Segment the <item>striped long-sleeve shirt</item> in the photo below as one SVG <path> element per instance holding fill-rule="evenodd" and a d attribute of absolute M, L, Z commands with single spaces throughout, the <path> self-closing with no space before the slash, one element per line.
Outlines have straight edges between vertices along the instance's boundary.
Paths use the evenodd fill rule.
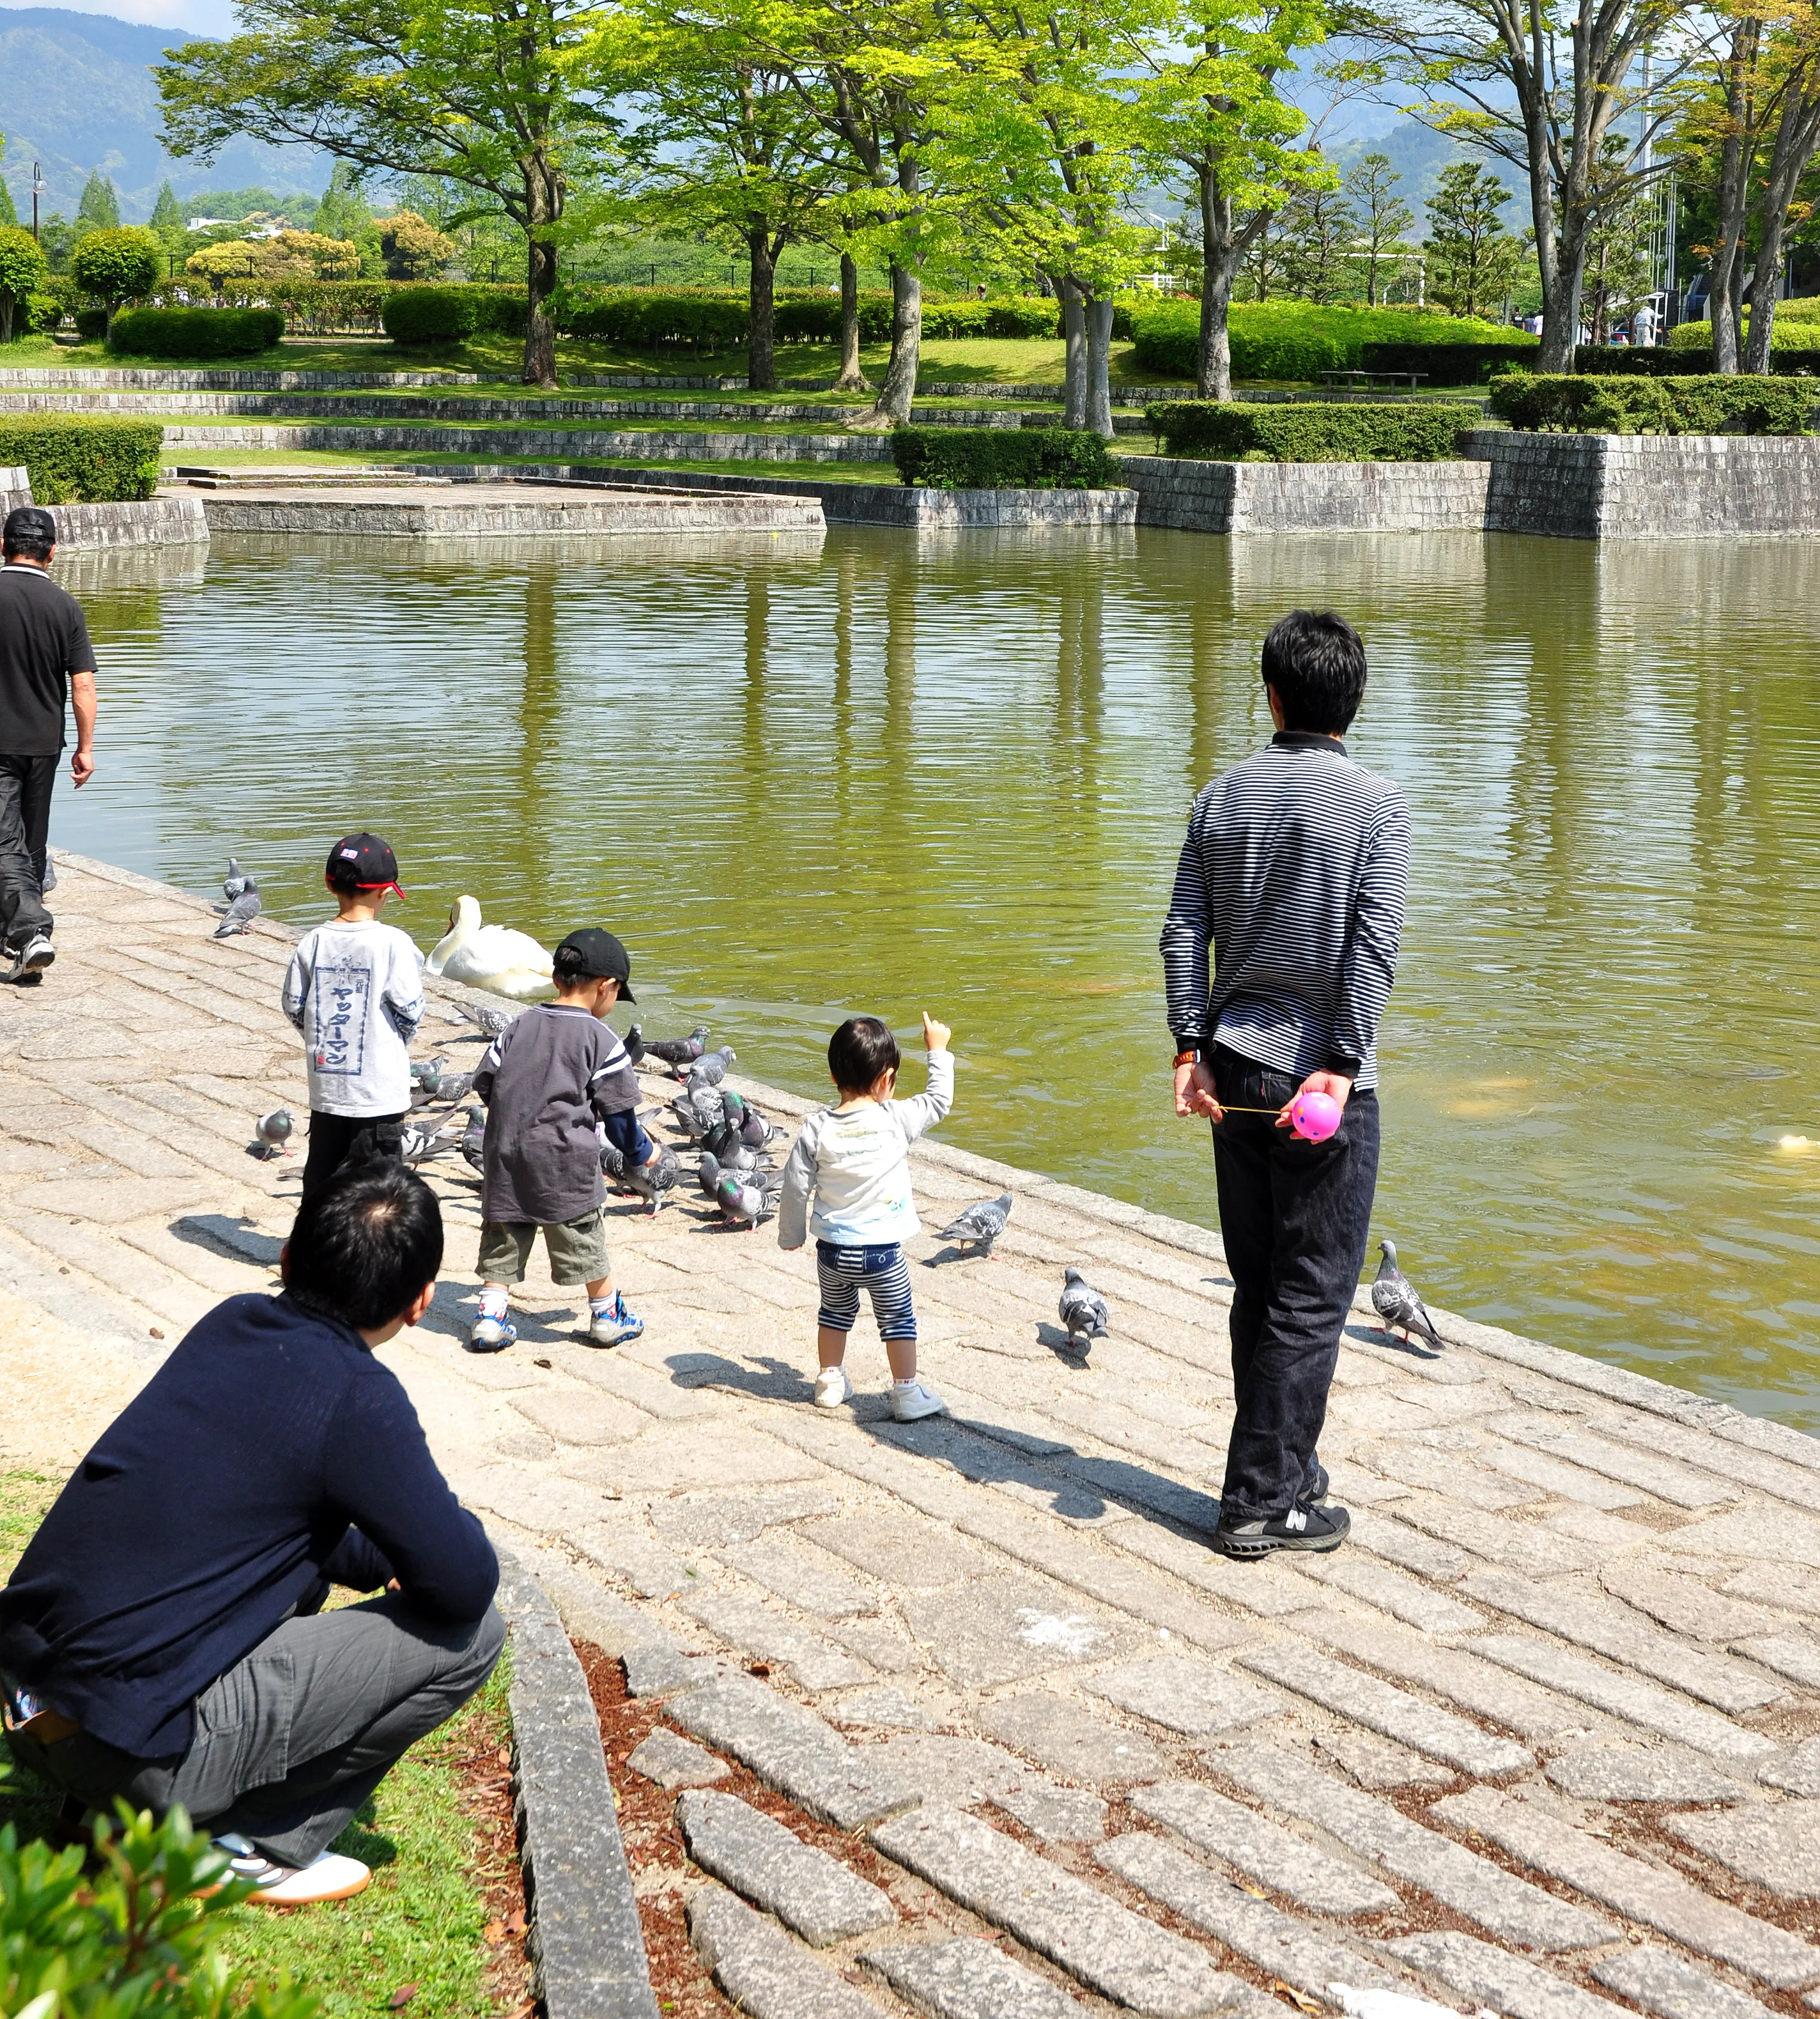
<path fill-rule="evenodd" d="M 1195 799 L 1161 941 L 1169 1025 L 1179 1050 L 1216 1042 L 1296 1079 L 1321 1069 L 1347 1074 L 1361 1090 L 1376 1086 L 1376 1029 L 1391 991 L 1408 889 L 1409 816 L 1399 788 L 1347 757 L 1343 744 L 1325 737 L 1288 730 L 1211 784 Z M 1209 982 L 1209 944 L 1216 957 Z"/>

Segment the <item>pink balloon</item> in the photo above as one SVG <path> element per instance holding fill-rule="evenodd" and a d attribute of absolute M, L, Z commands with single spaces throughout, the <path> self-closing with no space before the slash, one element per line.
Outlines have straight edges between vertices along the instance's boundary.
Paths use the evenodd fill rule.
<path fill-rule="evenodd" d="M 1307 1091 L 1299 1093 L 1289 1105 L 1289 1113 L 1294 1133 L 1305 1140 L 1317 1143 L 1328 1140 L 1339 1129 L 1343 1115 L 1342 1104 L 1329 1094 L 1318 1091 Z"/>

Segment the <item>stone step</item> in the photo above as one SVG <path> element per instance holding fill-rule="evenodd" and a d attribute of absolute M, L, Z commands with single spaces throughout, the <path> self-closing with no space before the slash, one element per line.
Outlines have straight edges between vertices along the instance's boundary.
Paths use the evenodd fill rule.
<path fill-rule="evenodd" d="M 755 1905 L 774 1914 L 813 1946 L 825 1948 L 895 1923 L 897 1913 L 886 1894 L 821 1850 L 805 1843 L 784 1825 L 731 1795 L 694 1790 L 679 1798 L 675 1813 L 691 1856 L 698 1865 Z"/>
<path fill-rule="evenodd" d="M 1189 2019 L 1189 2015 L 1218 2012 L 1237 2001 L 1236 1981 L 1216 1970 L 1203 1950 L 1123 1907 L 1093 1886 L 976 1819 L 957 1811 L 923 1807 L 873 1828 L 870 1837 L 879 1850 L 981 1918 L 1001 1927 L 1093 1990 L 1155 2019 Z"/>
<path fill-rule="evenodd" d="M 688 1923 L 691 1941 L 716 1982 L 738 2009 L 756 2019 L 884 2019 L 881 2007 L 847 1984 L 792 1941 L 776 1922 L 757 1913 L 720 1887 L 710 1887 L 697 1894 L 688 1906 Z"/>

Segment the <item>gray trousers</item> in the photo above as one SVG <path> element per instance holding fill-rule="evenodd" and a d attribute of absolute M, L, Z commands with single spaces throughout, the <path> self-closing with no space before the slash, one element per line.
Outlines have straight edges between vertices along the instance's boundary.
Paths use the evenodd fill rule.
<path fill-rule="evenodd" d="M 161 1814 L 180 1804 L 209 1835 L 240 1832 L 272 1861 L 288 1866 L 306 1866 L 335 1840 L 405 1750 L 455 1713 L 488 1680 L 504 1644 L 505 1625 L 491 1607 L 478 1622 L 457 1626 L 428 1619 L 390 1593 L 351 1608 L 288 1620 L 197 1698 L 195 1730 L 188 1751 L 172 1759 L 140 1760 L 82 1732 L 48 1745 L 18 1731 L 8 1735 L 16 1759 L 66 1794 L 107 1811 L 117 1796 Z"/>

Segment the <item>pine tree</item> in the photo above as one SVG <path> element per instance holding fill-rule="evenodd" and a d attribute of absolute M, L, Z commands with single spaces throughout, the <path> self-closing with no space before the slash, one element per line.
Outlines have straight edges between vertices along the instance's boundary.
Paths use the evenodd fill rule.
<path fill-rule="evenodd" d="M 78 206 L 77 224 L 84 230 L 120 228 L 121 223 L 117 193 L 110 177 L 98 168 L 92 171 L 85 185 Z"/>
<path fill-rule="evenodd" d="M 1389 157 L 1376 152 L 1367 154 L 1347 178 L 1346 189 L 1361 210 L 1361 251 L 1367 261 L 1367 303 L 1376 307 L 1380 303 L 1380 265 L 1390 260 L 1394 275 L 1396 256 L 1403 252 L 1402 234 L 1416 222 L 1414 211 L 1393 193 L 1402 178 L 1393 171 Z"/>
<path fill-rule="evenodd" d="M 184 210 L 179 205 L 168 179 L 161 185 L 149 221 L 150 227 L 168 255 L 180 255 L 187 251 L 189 237 Z"/>
<path fill-rule="evenodd" d="M 1285 262 L 1289 291 L 1302 299 L 1326 305 L 1345 297 L 1353 277 L 1350 258 L 1359 230 L 1359 219 L 1347 204 L 1344 192 L 1329 189 L 1310 189 L 1299 193 L 1284 211 Z"/>
<path fill-rule="evenodd" d="M 1522 258 L 1522 243 L 1506 230 L 1499 212 L 1511 194 L 1492 173 L 1467 161 L 1446 168 L 1427 205 L 1430 234 L 1423 245 L 1428 259 L 1427 292 L 1430 298 L 1456 314 L 1475 317 L 1496 306 L 1508 288 Z"/>

